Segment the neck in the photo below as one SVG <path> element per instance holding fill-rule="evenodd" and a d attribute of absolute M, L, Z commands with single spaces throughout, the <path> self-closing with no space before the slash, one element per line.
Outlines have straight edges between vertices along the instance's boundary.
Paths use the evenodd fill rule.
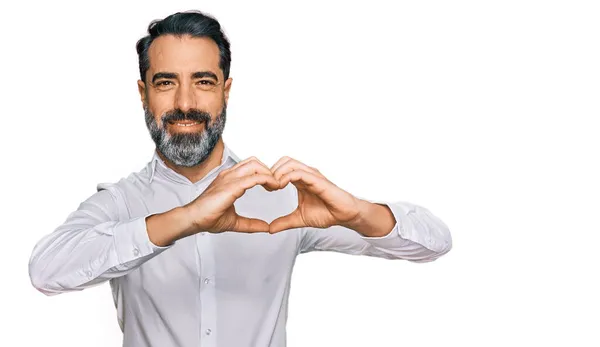
<path fill-rule="evenodd" d="M 222 137 L 221 137 L 208 157 L 208 158 L 198 165 L 193 167 L 184 167 L 175 165 L 170 161 L 159 151 L 156 152 L 159 156 L 169 168 L 185 177 L 193 183 L 200 181 L 203 178 L 216 167 L 220 165 L 224 150 L 224 145 Z"/>

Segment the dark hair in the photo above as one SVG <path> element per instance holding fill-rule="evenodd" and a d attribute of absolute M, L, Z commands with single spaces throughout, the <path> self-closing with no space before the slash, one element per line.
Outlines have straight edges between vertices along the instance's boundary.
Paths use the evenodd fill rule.
<path fill-rule="evenodd" d="M 145 75 L 150 65 L 148 51 L 151 44 L 157 37 L 170 34 L 179 37 L 186 35 L 190 35 L 193 37 L 207 37 L 213 40 L 217 44 L 220 54 L 220 59 L 219 66 L 223 73 L 225 81 L 229 77 L 231 58 L 230 44 L 218 21 L 210 15 L 197 11 L 186 11 L 173 14 L 161 20 L 155 20 L 150 23 L 148 27 L 148 35 L 138 40 L 136 47 L 138 55 L 140 76 L 141 80 L 145 82 Z"/>

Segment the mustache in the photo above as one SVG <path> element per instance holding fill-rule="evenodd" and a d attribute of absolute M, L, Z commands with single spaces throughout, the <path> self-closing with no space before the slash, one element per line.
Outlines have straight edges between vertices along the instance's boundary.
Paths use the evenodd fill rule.
<path fill-rule="evenodd" d="M 191 109 L 185 112 L 179 109 L 175 109 L 165 113 L 162 117 L 162 121 L 164 126 L 166 127 L 167 122 L 182 121 L 188 120 L 189 121 L 205 122 L 207 125 L 210 121 L 211 117 L 210 113 L 203 111 L 195 109 Z"/>

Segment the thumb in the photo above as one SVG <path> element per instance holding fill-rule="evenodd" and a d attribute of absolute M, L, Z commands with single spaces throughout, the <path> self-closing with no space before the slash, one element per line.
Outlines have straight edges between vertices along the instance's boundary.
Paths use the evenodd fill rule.
<path fill-rule="evenodd" d="M 260 232 L 269 232 L 270 228 L 268 223 L 260 219 L 253 218 L 249 218 L 237 215 L 234 227 L 233 226 L 232 231 L 249 233 Z"/>
<path fill-rule="evenodd" d="M 291 213 L 285 216 L 279 217 L 274 220 L 270 223 L 269 233 L 273 234 L 281 231 L 293 228 L 297 228 L 306 226 L 301 217 L 300 212 L 297 208 Z"/>

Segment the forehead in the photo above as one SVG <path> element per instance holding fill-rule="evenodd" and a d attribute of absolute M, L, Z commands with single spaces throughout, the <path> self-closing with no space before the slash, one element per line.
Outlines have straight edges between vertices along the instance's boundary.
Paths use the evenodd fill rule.
<path fill-rule="evenodd" d="M 204 37 L 192 37 L 188 35 L 180 37 L 172 35 L 164 35 L 155 39 L 149 47 L 148 54 L 150 64 L 149 73 L 162 72 L 172 72 L 185 75 L 198 71 L 212 71 L 222 78 L 222 72 L 219 67 L 219 50 L 217 45 L 212 39 Z"/>

